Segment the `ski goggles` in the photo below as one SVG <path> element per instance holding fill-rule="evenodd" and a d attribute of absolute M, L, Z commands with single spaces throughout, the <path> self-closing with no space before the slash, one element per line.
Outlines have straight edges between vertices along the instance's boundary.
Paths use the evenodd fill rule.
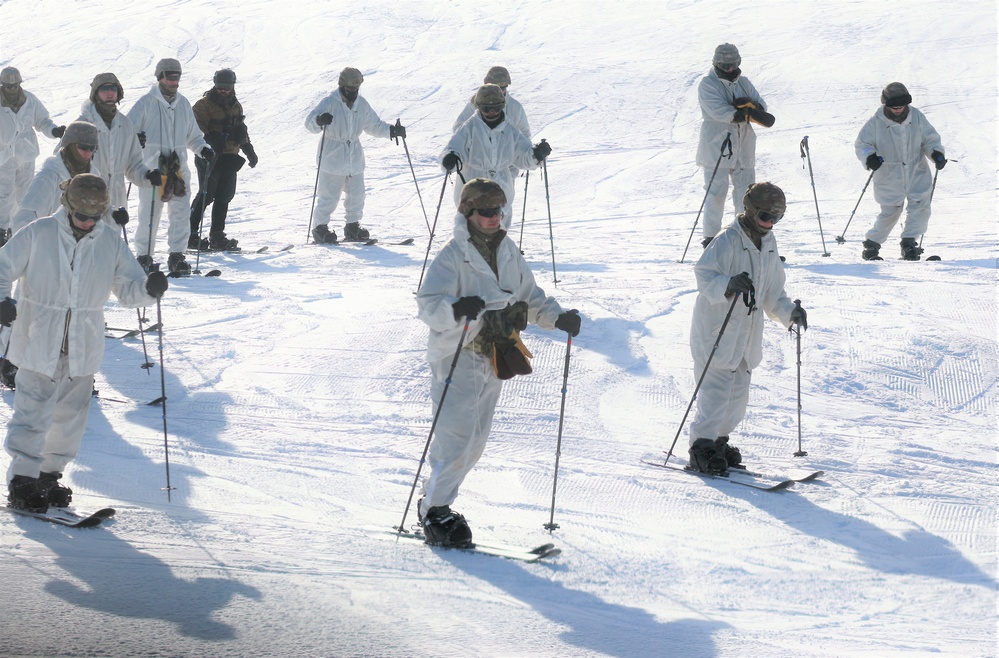
<path fill-rule="evenodd" d="M 784 215 L 784 211 L 777 213 L 766 211 L 758 210 L 755 215 L 756 219 L 763 222 L 770 222 L 774 224 L 778 223 Z"/>
<path fill-rule="evenodd" d="M 74 211 L 73 216 L 76 220 L 82 223 L 91 222 L 96 222 L 101 220 L 102 215 L 88 215 L 78 211 Z"/>
<path fill-rule="evenodd" d="M 113 83 L 105 83 L 100 86 L 97 90 L 99 93 L 102 92 L 112 91 L 117 92 L 118 86 Z"/>
<path fill-rule="evenodd" d="M 181 78 L 181 72 L 165 72 L 162 77 L 171 81 L 179 81 Z"/>
<path fill-rule="evenodd" d="M 501 103 L 497 103 L 495 104 L 485 104 L 478 106 L 480 113 L 485 114 L 497 114 L 503 111 L 505 104 Z"/>
<path fill-rule="evenodd" d="M 78 149 L 82 151 L 95 152 L 97 149 L 97 145 L 89 144 L 77 143 L 76 145 Z"/>
<path fill-rule="evenodd" d="M 17 89 L 20 85 L 20 83 L 2 83 L 3 88 L 5 89 L 12 90 Z"/>
<path fill-rule="evenodd" d="M 481 217 L 491 218 L 497 215 L 502 213 L 502 208 L 494 207 L 495 208 L 475 209 L 475 210 Z"/>

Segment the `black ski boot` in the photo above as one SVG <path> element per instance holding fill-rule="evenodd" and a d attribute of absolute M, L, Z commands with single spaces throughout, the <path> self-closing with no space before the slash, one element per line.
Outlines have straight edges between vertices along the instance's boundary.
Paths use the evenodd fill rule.
<path fill-rule="evenodd" d="M 916 240 L 913 238 L 902 238 L 900 243 L 902 260 L 911 261 L 918 261 L 923 251 L 917 244 Z"/>
<path fill-rule="evenodd" d="M 360 227 L 358 222 L 354 222 L 352 223 L 347 223 L 344 228 L 344 239 L 347 241 L 366 241 L 370 238 L 370 234 L 368 230 Z"/>
<path fill-rule="evenodd" d="M 336 244 L 338 240 L 335 232 L 330 231 L 327 224 L 321 224 L 314 227 L 312 231 L 313 240 L 315 244 Z"/>
<path fill-rule="evenodd" d="M 196 251 L 208 251 L 210 247 L 209 239 L 205 238 L 201 238 L 196 234 L 192 233 L 188 242 L 188 249 Z"/>
<path fill-rule="evenodd" d="M 38 513 L 45 513 L 48 509 L 48 503 L 45 494 L 39 489 L 39 479 L 21 475 L 14 475 L 8 485 L 8 506 L 17 509 Z"/>
<path fill-rule="evenodd" d="M 863 245 L 864 249 L 862 253 L 862 259 L 871 261 L 878 260 L 884 260 L 879 255 L 880 244 L 870 240 L 864 240 Z"/>
<path fill-rule="evenodd" d="M 184 254 L 179 252 L 174 252 L 169 254 L 168 263 L 168 269 L 170 273 L 180 276 L 186 276 L 190 275 L 191 271 L 190 265 L 186 261 Z"/>
<path fill-rule="evenodd" d="M 153 264 L 153 260 L 151 256 L 145 255 L 137 256 L 137 260 L 141 267 L 143 268 L 144 272 L 148 274 L 151 270 Z"/>
<path fill-rule="evenodd" d="M 210 233 L 210 249 L 220 251 L 239 251 L 238 244 L 238 240 L 228 238 L 224 232 L 218 232 L 216 233 Z"/>
<path fill-rule="evenodd" d="M 12 390 L 16 390 L 16 376 L 18 369 L 18 367 L 5 358 L 0 358 L 0 383 L 8 388 Z"/>
<path fill-rule="evenodd" d="M 38 479 L 38 490 L 47 497 L 48 506 L 61 507 L 65 507 L 69 506 L 72 500 L 72 490 L 57 481 L 62 477 L 62 473 L 56 472 L 42 472 Z"/>
<path fill-rule="evenodd" d="M 709 244 L 713 241 L 713 237 L 705 237 L 701 242 L 702 248 L 706 249 Z"/>
<path fill-rule="evenodd" d="M 719 451 L 715 441 L 711 439 L 699 438 L 689 447 L 689 468 L 703 473 L 721 475 L 727 474 L 728 464 L 723 452 Z"/>
<path fill-rule="evenodd" d="M 11 232 L 10 229 L 0 229 L 0 247 L 1 247 L 8 242 L 11 236 Z"/>
<path fill-rule="evenodd" d="M 727 462 L 728 468 L 735 468 L 744 469 L 742 462 L 741 451 L 736 447 L 729 443 L 729 436 L 722 436 L 717 438 L 716 442 L 716 451 L 723 455 Z"/>
<path fill-rule="evenodd" d="M 427 544 L 446 547 L 467 547 L 472 545 L 472 534 L 467 522 L 462 515 L 454 512 L 447 506 L 431 507 L 426 516 L 421 521 Z"/>

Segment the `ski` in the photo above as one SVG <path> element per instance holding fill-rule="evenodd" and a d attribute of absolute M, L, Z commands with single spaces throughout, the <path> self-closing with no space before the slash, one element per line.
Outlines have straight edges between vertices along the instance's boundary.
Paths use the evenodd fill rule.
<path fill-rule="evenodd" d="M 793 479 L 783 479 L 769 484 L 765 484 L 746 479 L 741 479 L 738 475 L 748 475 L 751 479 L 753 475 L 745 471 L 741 471 L 736 469 L 730 470 L 725 475 L 704 473 L 699 471 L 666 463 L 659 463 L 642 460 L 647 465 L 668 469 L 699 476 L 705 479 L 717 479 L 752 488 L 759 490 L 771 492 L 785 490 L 797 482 Z"/>
<path fill-rule="evenodd" d="M 143 329 L 127 329 L 111 327 L 106 327 L 105 332 L 105 336 L 109 338 L 121 339 L 137 337 L 142 333 L 151 333 L 159 332 L 162 327 L 162 323 L 157 323 Z M 117 331 L 125 332 L 119 335 L 116 335 L 112 332 L 119 332 Z"/>
<path fill-rule="evenodd" d="M 811 482 L 816 480 L 825 474 L 824 471 L 820 470 L 809 472 L 802 476 L 798 477 L 790 477 L 761 473 L 749 470 L 744 467 L 731 467 L 729 472 L 742 473 L 756 478 L 782 481 L 787 480 L 797 483 L 802 483 Z"/>
<path fill-rule="evenodd" d="M 389 246 L 404 246 L 413 244 L 415 242 L 415 238 L 408 238 L 402 241 L 392 242 L 382 242 L 381 244 Z"/>
<path fill-rule="evenodd" d="M 44 513 L 39 513 L 5 506 L 4 508 L 13 513 L 64 526 L 76 528 L 86 528 L 99 526 L 104 520 L 112 518 L 116 514 L 116 510 L 112 508 L 104 508 L 90 514 L 82 514 L 71 508 L 63 508 L 53 507 Z"/>
<path fill-rule="evenodd" d="M 431 548 L 438 548 L 448 550 L 455 550 L 492 556 L 532 563 L 561 554 L 561 550 L 550 543 L 543 544 L 532 548 L 527 548 L 487 542 L 475 542 L 472 546 L 458 547 L 433 546 L 425 543 L 425 537 L 422 533 L 400 532 L 393 531 L 389 533 L 401 539 L 405 539 L 412 543 L 418 543 Z"/>
<path fill-rule="evenodd" d="M 356 244 L 362 246 L 372 246 L 378 243 L 378 239 L 369 239 L 365 240 L 338 240 L 334 242 L 328 242 L 323 244 L 333 244 L 331 245 L 341 246 L 349 244 Z"/>

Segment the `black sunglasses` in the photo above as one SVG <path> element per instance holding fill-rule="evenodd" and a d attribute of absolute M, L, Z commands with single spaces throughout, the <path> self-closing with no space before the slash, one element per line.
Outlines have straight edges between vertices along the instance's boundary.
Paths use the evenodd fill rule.
<path fill-rule="evenodd" d="M 88 215 L 78 211 L 74 211 L 73 215 L 78 221 L 83 222 L 95 222 L 100 221 L 103 215 Z"/>
<path fill-rule="evenodd" d="M 81 150 L 86 151 L 94 152 L 97 150 L 97 146 L 92 144 L 87 144 L 77 143 L 77 148 Z"/>
<path fill-rule="evenodd" d="M 179 81 L 181 78 L 181 73 L 177 72 L 167 72 L 162 76 L 166 79 L 172 81 Z"/>
<path fill-rule="evenodd" d="M 479 215 L 488 218 L 492 218 L 498 214 L 502 213 L 502 208 L 494 207 L 495 208 L 477 209 L 475 210 Z"/>
<path fill-rule="evenodd" d="M 480 112 L 484 114 L 493 114 L 501 112 L 505 106 L 504 104 L 485 104 L 479 106 Z"/>

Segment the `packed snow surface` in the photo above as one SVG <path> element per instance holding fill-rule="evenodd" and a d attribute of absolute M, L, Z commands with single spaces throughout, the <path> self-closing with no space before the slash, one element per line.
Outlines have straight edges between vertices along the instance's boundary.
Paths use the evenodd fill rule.
<path fill-rule="evenodd" d="M 156 60 L 176 56 L 184 68 L 181 90 L 192 102 L 210 87 L 213 71 L 231 66 L 260 165 L 242 170 L 227 229 L 248 250 L 240 255 L 204 255 L 198 266 L 223 275 L 174 280 L 161 305 L 144 313 L 165 326 L 162 338 L 110 340 L 82 450 L 65 475 L 80 508 L 116 507 L 117 519 L 95 530 L 72 530 L 8 514 L 0 518 L 0 656 L 993 656 L 997 655 L 996 6 L 991 2 L 569 1 L 278 2 L 217 0 L 142 2 L 0 1 L 0 65 L 15 65 L 60 125 L 76 118 L 96 73 L 114 71 L 125 87 L 125 111 L 151 86 Z M 415 292 L 434 223 L 431 258 L 450 237 L 454 213 L 450 187 L 437 163 L 456 116 L 492 65 L 507 66 L 535 133 L 554 147 L 546 171 L 518 178 L 513 236 L 545 290 L 585 318 L 567 358 L 565 333 L 527 330 L 535 373 L 506 383 L 486 451 L 455 504 L 480 538 L 528 546 L 554 541 L 564 553 L 534 565 L 395 541 L 432 421 L 425 327 L 416 317 Z M 702 172 L 694 163 L 700 118 L 695 88 L 722 42 L 739 45 L 743 69 L 778 119 L 773 129 L 758 128 L 757 180 L 772 180 L 788 193 L 788 213 L 775 231 L 787 268 L 787 289 L 810 313 L 799 360 L 794 335 L 769 321 L 746 420 L 732 438 L 752 467 L 779 474 L 822 469 L 821 480 L 772 494 L 642 464 L 662 460 L 677 434 L 696 382 L 688 346 L 700 231 L 680 264 L 703 194 Z M 875 263 L 860 260 L 861 240 L 878 211 L 852 143 L 887 83 L 900 80 L 941 135 L 950 162 L 939 174 L 924 248 L 941 262 L 898 261 L 898 227 Z M 413 246 L 307 246 L 318 140 L 302 123 L 347 65 L 364 71 L 361 93 L 384 120 L 405 124 L 412 171 L 402 144 L 365 136 L 367 200 L 363 224 L 385 243 L 415 237 Z M 552 534 L 543 527 L 551 518 L 564 363 L 569 367 Z M 136 328 L 137 314 L 110 304 L 109 326 Z M 14 394 L 6 391 L 0 415 L 8 419 Z M 685 430 L 673 460 L 686 462 Z M 342 233 L 342 208 L 329 226 Z M 166 393 L 166 409 L 146 404 Z M 43 136 L 43 157 L 56 144 Z"/>

